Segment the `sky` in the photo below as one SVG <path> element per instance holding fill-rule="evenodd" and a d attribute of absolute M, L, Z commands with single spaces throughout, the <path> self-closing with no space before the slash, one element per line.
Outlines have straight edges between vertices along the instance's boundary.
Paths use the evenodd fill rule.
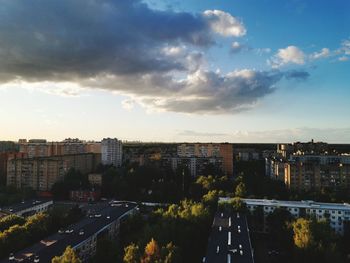
<path fill-rule="evenodd" d="M 0 0 L 0 140 L 17 140 L 21 138 L 45 138 L 49 140 L 61 140 L 72 136 L 87 140 L 100 140 L 105 137 L 116 137 L 123 140 L 178 142 L 286 142 L 315 140 L 336 143 L 350 143 L 350 2 L 346 0 L 178 0 L 127 0 L 60 0 Z"/>

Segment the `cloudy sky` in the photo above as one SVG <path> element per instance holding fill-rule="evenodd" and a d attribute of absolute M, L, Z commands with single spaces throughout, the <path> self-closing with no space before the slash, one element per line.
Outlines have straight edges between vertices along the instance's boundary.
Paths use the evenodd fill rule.
<path fill-rule="evenodd" d="M 104 0 L 0 0 L 0 139 L 43 138 L 58 140 L 70 137 L 99 140 L 104 137 L 111 136 L 126 140 L 161 141 L 277 142 L 315 139 L 332 142 L 350 142 L 350 2 L 346 0 L 321 1 L 301 0 L 180 0 L 176 1 Z"/>

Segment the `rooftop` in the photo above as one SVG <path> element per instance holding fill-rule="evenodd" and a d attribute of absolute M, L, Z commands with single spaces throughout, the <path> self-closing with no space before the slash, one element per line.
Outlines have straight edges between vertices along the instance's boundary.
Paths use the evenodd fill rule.
<path fill-rule="evenodd" d="M 51 199 L 32 199 L 30 200 L 22 201 L 22 202 L 8 206 L 0 208 L 0 211 L 8 212 L 12 213 L 16 213 L 39 205 L 42 204 L 49 202 L 53 202 L 52 201 Z"/>
<path fill-rule="evenodd" d="M 293 201 L 276 200 L 260 199 L 242 199 L 249 205 L 257 205 L 278 206 L 294 207 L 299 208 L 319 208 L 333 210 L 345 210 L 350 211 L 350 204 L 346 203 L 330 203 L 316 202 L 311 200 Z"/>
<path fill-rule="evenodd" d="M 11 262 L 33 262 L 33 256 L 39 256 L 41 262 L 51 262 L 51 260 L 54 256 L 58 256 L 62 254 L 67 246 L 75 247 L 96 233 L 103 231 L 111 223 L 136 207 L 136 204 L 132 203 L 126 203 L 115 206 L 110 206 L 107 202 L 106 205 L 100 208 L 100 210 L 96 210 L 92 217 L 88 216 L 75 224 L 62 230 L 64 233 L 56 233 L 48 237 L 33 245 L 18 252 L 14 256 L 16 261 L 11 261 L 8 259 L 1 260 L 0 263 Z M 66 230 L 74 230 L 70 233 L 65 233 Z M 80 230 L 83 230 L 83 234 L 79 234 Z"/>

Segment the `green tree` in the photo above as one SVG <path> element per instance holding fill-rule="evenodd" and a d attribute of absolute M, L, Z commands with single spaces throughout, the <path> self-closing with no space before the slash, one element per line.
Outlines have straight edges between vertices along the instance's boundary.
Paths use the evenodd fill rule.
<path fill-rule="evenodd" d="M 133 243 L 130 244 L 130 245 L 124 248 L 124 253 L 123 262 L 126 263 L 139 263 L 140 261 L 140 250 L 138 246 Z"/>
<path fill-rule="evenodd" d="M 246 187 L 244 182 L 241 182 L 236 186 L 235 191 L 235 196 L 240 197 L 245 197 L 246 195 Z"/>
<path fill-rule="evenodd" d="M 73 249 L 69 246 L 65 249 L 64 253 L 60 256 L 57 256 L 53 258 L 51 262 L 54 263 L 81 263 L 81 261 L 76 254 Z"/>

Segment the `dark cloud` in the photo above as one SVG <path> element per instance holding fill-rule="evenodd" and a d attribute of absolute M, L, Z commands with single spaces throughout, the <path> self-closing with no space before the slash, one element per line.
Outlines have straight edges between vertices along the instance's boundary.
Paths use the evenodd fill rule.
<path fill-rule="evenodd" d="M 0 0 L 0 84 L 13 81 L 71 83 L 87 88 L 95 88 L 114 91 L 130 96 L 133 100 L 147 107 L 169 111 L 192 113 L 218 113 L 237 112 L 251 108 L 257 100 L 274 91 L 276 83 L 283 77 L 305 79 L 301 73 L 262 72 L 251 70 L 235 71 L 225 74 L 205 70 L 204 49 L 213 45 L 217 34 L 226 37 L 239 37 L 245 34 L 246 30 L 240 20 L 223 11 L 215 10 L 207 10 L 200 14 L 181 12 L 155 10 L 139 0 L 62 0 L 58 1 L 50 0 Z M 69 94 L 77 94 L 73 91 L 69 89 Z"/>
<path fill-rule="evenodd" d="M 293 79 L 305 81 L 306 80 L 310 77 L 310 74 L 309 73 L 305 71 L 296 70 L 293 70 L 289 71 L 285 73 L 286 79 Z"/>
<path fill-rule="evenodd" d="M 2 80 L 10 80 L 16 77 L 35 80 L 48 79 L 70 79 L 95 76 L 100 73 L 121 74 L 130 74 L 150 72 L 166 72 L 172 70 L 184 70 L 185 66 L 179 61 L 171 59 L 159 51 L 164 44 L 171 44 L 186 43 L 198 46 L 207 46 L 213 43 L 208 24 L 200 15 L 194 15 L 190 13 L 152 10 L 145 4 L 136 0 L 121 1 L 83 0 L 70 1 L 66 0 L 55 1 L 51 0 L 24 1 L 14 0 L 5 0 L 1 2 L 0 49 L 0 70 Z"/>

